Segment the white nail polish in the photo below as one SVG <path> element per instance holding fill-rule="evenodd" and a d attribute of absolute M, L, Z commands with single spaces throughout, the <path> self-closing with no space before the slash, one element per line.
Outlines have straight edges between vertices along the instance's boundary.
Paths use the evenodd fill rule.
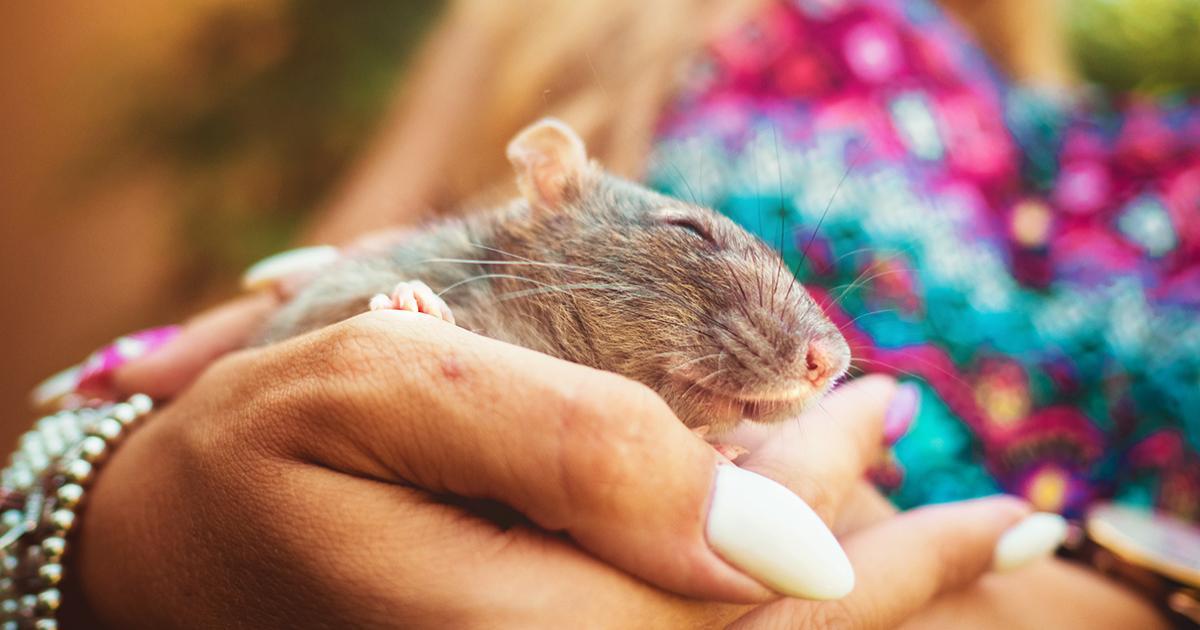
<path fill-rule="evenodd" d="M 732 465 L 718 466 L 706 531 L 709 544 L 727 562 L 781 594 L 808 599 L 824 600 L 841 598 L 853 590 L 855 579 L 853 569 L 845 553 L 831 531 L 802 499 L 782 485 L 768 478 Z"/>
<path fill-rule="evenodd" d="M 1066 538 L 1068 531 L 1067 521 L 1058 514 L 1039 512 L 1030 515 L 1006 531 L 997 543 L 993 558 L 993 569 L 1000 572 L 1010 571 L 1026 565 L 1040 558 L 1050 555 Z"/>
<path fill-rule="evenodd" d="M 290 250 L 270 256 L 256 263 L 246 270 L 242 277 L 242 286 L 245 290 L 252 291 L 269 287 L 279 280 L 293 274 L 316 270 L 334 262 L 341 256 L 339 250 L 332 246 L 315 246 Z"/>

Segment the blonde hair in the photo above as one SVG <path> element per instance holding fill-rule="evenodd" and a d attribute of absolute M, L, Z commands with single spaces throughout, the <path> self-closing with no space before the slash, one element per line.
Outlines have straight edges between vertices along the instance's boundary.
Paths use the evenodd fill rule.
<path fill-rule="evenodd" d="M 742 21 L 768 0 L 458 0 L 450 4 L 437 29 L 429 37 L 376 143 L 311 233 L 309 240 L 341 241 L 367 230 L 411 221 L 423 214 L 447 212 L 483 191 L 511 190 L 511 171 L 504 159 L 504 144 L 520 129 L 540 116 L 555 115 L 570 123 L 587 142 L 589 153 L 614 172 L 637 176 L 646 156 L 658 116 L 676 88 L 683 63 L 707 40 Z M 993 23 L 1006 34 L 1029 31 L 1010 28 L 1003 15 L 1023 21 L 1041 0 L 994 0 L 986 13 L 972 1 L 944 0 L 944 4 L 977 31 Z M 1005 40 L 1006 50 L 1026 48 Z M 984 35 L 984 44 L 1001 40 Z"/>

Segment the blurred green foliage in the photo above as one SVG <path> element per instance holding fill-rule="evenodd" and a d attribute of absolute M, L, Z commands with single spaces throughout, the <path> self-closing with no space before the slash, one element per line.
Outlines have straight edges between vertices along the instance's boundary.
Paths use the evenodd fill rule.
<path fill-rule="evenodd" d="M 1134 91 L 1154 95 L 1194 93 L 1200 88 L 1200 0 L 1067 0 L 1066 7 L 1069 40 L 1075 59 L 1084 75 L 1105 89 L 1116 92 Z"/>
<path fill-rule="evenodd" d="M 367 141 L 369 134 L 394 95 L 406 61 L 443 4 L 435 1 L 360 0 L 344 2 L 292 0 L 279 9 L 229 8 L 202 23 L 186 46 L 181 73 L 152 88 L 127 132 L 157 160 L 164 160 L 177 177 L 179 209 L 183 212 L 185 281 L 194 287 L 215 279 L 231 277 L 256 258 L 287 246 L 306 215 L 325 198 Z"/>

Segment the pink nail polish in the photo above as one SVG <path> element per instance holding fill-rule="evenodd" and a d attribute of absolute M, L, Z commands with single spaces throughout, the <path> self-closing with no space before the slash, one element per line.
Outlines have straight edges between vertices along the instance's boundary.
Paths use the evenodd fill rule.
<path fill-rule="evenodd" d="M 111 393 L 111 377 L 116 370 L 134 360 L 147 356 L 177 337 L 181 329 L 177 324 L 143 330 L 120 337 L 112 343 L 96 351 L 81 364 L 75 391 L 87 395 L 105 396 Z"/>
<path fill-rule="evenodd" d="M 894 444 L 907 433 L 917 412 L 920 396 L 920 389 L 913 383 L 902 383 L 897 389 L 885 414 L 883 426 L 883 435 L 885 443 L 890 446 Z"/>

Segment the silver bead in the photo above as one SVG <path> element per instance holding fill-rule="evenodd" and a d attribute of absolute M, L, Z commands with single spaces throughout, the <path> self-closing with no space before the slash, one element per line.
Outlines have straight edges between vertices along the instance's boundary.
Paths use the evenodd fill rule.
<path fill-rule="evenodd" d="M 115 405 L 108 415 L 124 424 L 128 424 L 136 420 L 140 414 L 137 411 L 130 403 L 120 403 Z"/>
<path fill-rule="evenodd" d="M 18 622 L 14 620 L 4 622 L 3 626 L 0 626 L 4 630 L 20 630 L 20 626 Z M 12 614 L 15 615 L 17 611 L 15 609 Z"/>
<path fill-rule="evenodd" d="M 44 452 L 26 452 L 29 457 L 29 466 L 33 474 L 40 475 L 50 464 L 50 459 Z"/>
<path fill-rule="evenodd" d="M 91 432 L 93 434 L 111 442 L 117 440 L 121 436 L 124 426 L 121 422 L 113 418 L 104 418 L 95 424 Z"/>
<path fill-rule="evenodd" d="M 82 499 L 84 494 L 84 490 L 82 486 L 72 483 L 68 483 L 58 488 L 56 495 L 59 503 L 62 507 L 72 509 L 78 506 Z"/>
<path fill-rule="evenodd" d="M 20 564 L 18 558 L 14 555 L 6 553 L 0 559 L 0 564 L 2 564 L 3 570 L 10 575 L 16 571 Z"/>
<path fill-rule="evenodd" d="M 35 624 L 35 630 L 58 630 L 57 620 L 50 618 L 44 618 L 36 621 Z"/>
<path fill-rule="evenodd" d="M 62 537 L 52 536 L 42 541 L 41 550 L 47 563 L 60 563 L 66 550 L 66 541 Z"/>
<path fill-rule="evenodd" d="M 37 423 L 37 428 L 47 454 L 52 457 L 56 457 L 62 454 L 66 447 L 66 443 L 60 430 L 58 421 L 53 417 L 48 417 L 41 420 Z"/>
<path fill-rule="evenodd" d="M 44 470 L 49 465 L 50 460 L 46 453 L 45 446 L 40 436 L 34 432 L 29 432 L 24 435 L 21 440 L 21 448 L 20 453 L 24 456 L 24 460 L 34 473 L 39 473 Z"/>
<path fill-rule="evenodd" d="M 16 614 L 19 608 L 18 602 L 14 599 L 4 599 L 0 604 L 0 610 L 4 615 L 9 616 Z"/>
<path fill-rule="evenodd" d="M 72 529 L 76 519 L 76 515 L 72 510 L 66 509 L 57 509 L 50 515 L 50 521 L 57 533 L 64 535 Z"/>
<path fill-rule="evenodd" d="M 14 582 L 12 578 L 6 577 L 0 579 L 0 593 L 7 597 L 14 593 Z"/>
<path fill-rule="evenodd" d="M 40 453 L 44 454 L 44 445 L 41 437 L 39 433 L 35 431 L 28 431 L 21 436 L 19 443 L 21 450 L 27 453 Z"/>
<path fill-rule="evenodd" d="M 33 486 L 36 481 L 36 478 L 32 471 L 26 466 L 18 466 L 14 465 L 12 469 L 12 484 L 15 489 L 22 490 L 27 490 Z"/>
<path fill-rule="evenodd" d="M 66 443 L 72 444 L 78 442 L 83 436 L 83 429 L 82 420 L 78 416 L 72 415 L 66 416 L 60 415 L 55 417 L 58 424 L 58 430 Z"/>
<path fill-rule="evenodd" d="M 144 415 L 152 411 L 154 404 L 153 400 L 145 394 L 139 393 L 132 395 L 127 402 L 136 410 L 139 415 Z"/>
<path fill-rule="evenodd" d="M 54 563 L 42 565 L 38 570 L 38 575 L 48 586 L 56 586 L 61 582 L 63 571 L 62 565 Z"/>
<path fill-rule="evenodd" d="M 19 600 L 18 614 L 31 617 L 35 612 L 37 604 L 37 596 L 33 594 L 25 594 Z"/>
<path fill-rule="evenodd" d="M 55 588 L 48 588 L 37 595 L 37 610 L 46 613 L 52 614 L 58 611 L 61 604 L 61 594 L 59 590 Z"/>
<path fill-rule="evenodd" d="M 89 462 L 79 459 L 68 461 L 64 468 L 64 474 L 69 482 L 78 484 L 85 485 L 91 480 L 93 472 L 93 467 Z"/>
<path fill-rule="evenodd" d="M 9 530 L 17 526 L 23 522 L 24 516 L 20 510 L 12 509 L 4 512 L 0 517 L 0 521 L 5 529 L 5 530 Z"/>
<path fill-rule="evenodd" d="M 94 464 L 99 463 L 107 453 L 108 445 L 104 438 L 94 435 L 84 438 L 79 445 L 79 457 L 88 462 Z"/>

